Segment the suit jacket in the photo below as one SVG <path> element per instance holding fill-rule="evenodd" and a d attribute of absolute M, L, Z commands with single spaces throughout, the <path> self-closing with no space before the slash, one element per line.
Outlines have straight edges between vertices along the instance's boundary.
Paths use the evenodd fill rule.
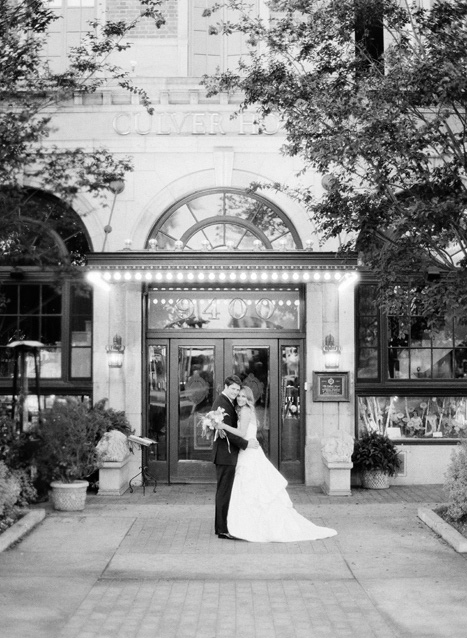
<path fill-rule="evenodd" d="M 230 453 L 226 438 L 217 438 L 213 446 L 213 463 L 220 465 L 236 465 L 238 454 L 240 449 L 246 449 L 248 445 L 248 441 L 241 437 L 228 432 L 224 432 L 228 437 L 230 444 Z M 212 406 L 212 411 L 220 407 L 225 410 L 224 417 L 224 423 L 232 427 L 237 428 L 238 418 L 237 413 L 233 404 L 222 392 L 215 400 Z"/>

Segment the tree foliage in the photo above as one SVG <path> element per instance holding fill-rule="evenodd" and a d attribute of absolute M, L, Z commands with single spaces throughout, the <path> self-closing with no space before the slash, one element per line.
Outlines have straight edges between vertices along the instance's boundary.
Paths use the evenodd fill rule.
<path fill-rule="evenodd" d="M 144 90 L 134 85 L 128 73 L 113 62 L 115 55 L 129 47 L 128 37 L 141 20 L 151 20 L 158 28 L 165 23 L 161 8 L 164 0 L 139 0 L 140 7 L 133 20 L 125 21 L 92 20 L 89 29 L 77 46 L 70 49 L 66 69 L 55 73 L 43 53 L 50 27 L 57 18 L 46 2 L 39 0 L 0 0 L 0 159 L 0 244 L 4 262 L 9 258 L 14 265 L 21 260 L 38 265 L 51 265 L 50 257 L 44 264 L 39 256 L 51 251 L 30 251 L 31 245 L 42 242 L 44 233 L 52 239 L 58 227 L 76 226 L 70 205 L 79 192 L 88 192 L 99 199 L 104 206 L 110 183 L 132 169 L 131 158 L 115 158 L 107 149 L 100 147 L 91 150 L 78 147 L 59 147 L 47 141 L 53 126 L 54 115 L 76 95 L 93 93 L 101 87 L 110 85 L 140 95 L 140 101 L 150 110 L 149 98 Z M 53 215 L 42 200 L 38 201 L 33 188 L 24 188 L 24 184 L 34 184 L 35 190 L 51 193 L 64 204 L 60 212 L 56 202 Z M 63 256 L 59 255 L 55 265 L 64 266 Z"/>
<path fill-rule="evenodd" d="M 303 180 L 311 169 L 326 176 L 326 189 L 321 197 L 307 186 L 294 193 L 308 209 L 323 241 L 331 237 L 345 237 L 342 250 L 358 251 L 365 264 L 379 276 L 381 297 L 397 311 L 406 300 L 397 284 L 408 281 L 408 273 L 420 275 L 410 280 L 412 304 L 434 325 L 448 312 L 463 317 L 467 306 L 467 127 L 467 0 L 435 0 L 430 10 L 394 0 L 273 0 L 268 3 L 271 13 L 267 21 L 256 16 L 246 2 L 233 0 L 225 4 L 235 10 L 236 20 L 217 24 L 212 31 L 242 32 L 249 46 L 249 54 L 242 58 L 238 69 L 203 79 L 210 92 L 241 90 L 244 99 L 239 109 L 256 108 L 259 122 L 273 112 L 280 115 L 286 135 L 283 152 L 303 160 Z M 384 30 L 384 49 L 378 50 L 374 36 Z"/>

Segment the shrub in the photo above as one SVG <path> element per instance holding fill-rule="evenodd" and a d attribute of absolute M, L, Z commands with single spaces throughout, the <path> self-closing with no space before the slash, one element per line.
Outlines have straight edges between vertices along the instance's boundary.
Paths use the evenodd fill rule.
<path fill-rule="evenodd" d="M 52 480 L 59 480 L 63 482 L 71 482 L 75 480 L 89 478 L 98 468 L 98 456 L 95 447 L 105 434 L 112 430 L 117 430 L 127 436 L 131 433 L 131 427 L 124 413 L 105 407 L 107 399 L 103 399 L 90 409 L 85 404 L 69 398 L 66 402 L 56 401 L 51 408 L 45 410 L 38 425 L 32 430 L 38 441 L 38 447 L 35 458 L 40 481 L 50 484 Z"/>
<path fill-rule="evenodd" d="M 0 488 L 0 518 L 2 514 L 2 502 L 7 511 L 11 506 L 5 504 L 10 502 L 10 498 L 5 495 L 14 493 L 10 490 L 16 491 L 16 486 L 19 486 L 19 492 L 14 503 L 11 507 L 23 507 L 37 500 L 37 492 L 33 485 L 33 480 L 31 474 L 31 461 L 30 436 L 25 433 L 17 433 L 15 421 L 3 414 L 0 418 L 0 464 L 2 464 L 2 484 Z"/>
<path fill-rule="evenodd" d="M 95 447 L 99 432 L 99 425 L 98 421 L 89 417 L 89 410 L 85 404 L 69 399 L 64 403 L 56 401 L 50 409 L 45 410 L 39 423 L 34 430 L 39 442 L 35 460 L 40 478 L 49 483 L 55 479 L 66 483 L 85 478 L 97 468 L 97 459 Z"/>
<path fill-rule="evenodd" d="M 397 449 L 394 443 L 388 437 L 377 432 L 365 432 L 360 438 L 355 441 L 352 457 L 352 461 L 356 470 L 361 471 L 381 471 L 388 474 L 389 476 L 393 476 L 400 465 Z"/>
<path fill-rule="evenodd" d="M 21 490 L 20 482 L 17 477 L 16 478 L 4 462 L 0 461 L 0 517 L 4 518 L 9 515 L 15 506 L 20 496 Z"/>
<path fill-rule="evenodd" d="M 446 473 L 445 488 L 448 495 L 447 514 L 453 521 L 458 521 L 467 516 L 467 442 L 465 439 L 452 453 L 451 460 Z"/>
<path fill-rule="evenodd" d="M 127 437 L 133 432 L 124 411 L 117 411 L 112 408 L 106 408 L 107 399 L 102 399 L 93 406 L 89 412 L 89 419 L 95 422 L 94 426 L 96 430 L 97 438 L 96 442 L 102 438 L 107 431 L 116 430 L 123 433 Z"/>
<path fill-rule="evenodd" d="M 0 533 L 12 525 L 21 515 L 21 509 L 36 499 L 36 492 L 32 485 L 29 475 L 23 470 L 13 470 L 8 467 L 5 462 L 0 461 Z"/>

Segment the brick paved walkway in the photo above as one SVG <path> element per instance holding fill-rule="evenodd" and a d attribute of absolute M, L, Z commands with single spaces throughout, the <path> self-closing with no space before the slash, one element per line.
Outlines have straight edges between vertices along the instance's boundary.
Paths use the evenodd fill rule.
<path fill-rule="evenodd" d="M 0 609 L 2 638 L 385 638 L 465 638 L 467 622 L 467 558 L 456 553 L 420 522 L 416 515 L 418 505 L 432 506 L 445 500 L 441 486 L 401 487 L 378 491 L 354 490 L 352 497 L 328 497 L 315 489 L 292 485 L 288 490 L 298 511 L 317 523 L 338 529 L 338 536 L 323 541 L 263 544 L 220 540 L 213 533 L 214 485 L 167 486 L 161 485 L 155 494 L 149 488 L 143 496 L 141 488 L 117 498 L 89 495 L 85 512 L 72 514 L 52 511 L 38 528 L 15 548 L 0 555 Z"/>

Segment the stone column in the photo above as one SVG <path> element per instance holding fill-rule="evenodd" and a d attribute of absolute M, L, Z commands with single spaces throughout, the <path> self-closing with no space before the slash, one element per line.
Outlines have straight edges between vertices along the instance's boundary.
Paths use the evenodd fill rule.
<path fill-rule="evenodd" d="M 341 430 L 353 436 L 354 430 L 354 397 L 353 386 L 354 352 L 354 288 L 350 285 L 341 289 L 338 283 L 319 283 L 307 284 L 306 297 L 307 318 L 306 323 L 306 358 L 307 382 L 305 464 L 305 485 L 321 486 L 323 482 L 323 468 L 321 456 L 322 441 L 332 433 Z M 349 371 L 350 393 L 350 402 L 314 402 L 312 389 L 313 371 L 321 372 L 326 371 L 322 349 L 325 337 L 331 333 L 337 343 L 342 349 L 339 368 L 333 369 L 333 372 Z"/>

